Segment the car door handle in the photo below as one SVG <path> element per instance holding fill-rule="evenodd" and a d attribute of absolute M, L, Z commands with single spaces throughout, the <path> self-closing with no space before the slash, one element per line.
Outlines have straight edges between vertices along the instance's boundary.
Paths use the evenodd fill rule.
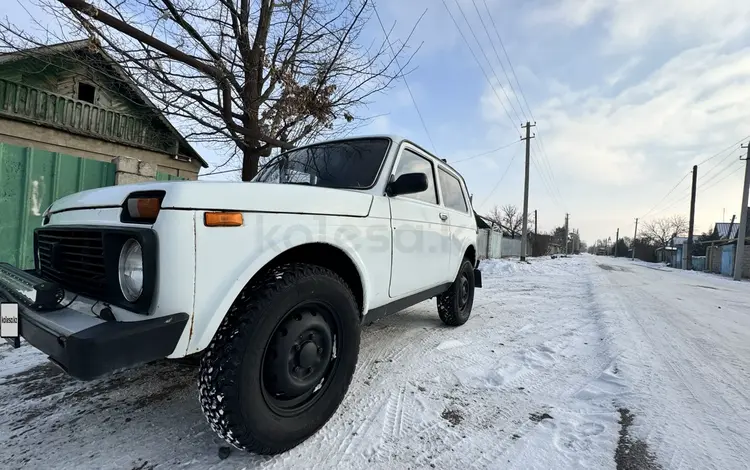
<path fill-rule="evenodd" d="M 448 219 L 448 215 L 444 213 L 440 213 L 439 215 L 440 219 L 444 221 Z"/>

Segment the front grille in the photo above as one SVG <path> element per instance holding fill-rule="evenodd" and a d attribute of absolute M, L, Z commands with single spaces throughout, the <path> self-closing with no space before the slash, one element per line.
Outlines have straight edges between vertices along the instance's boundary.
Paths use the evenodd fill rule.
<path fill-rule="evenodd" d="M 37 230 L 38 264 L 41 277 L 57 282 L 61 286 L 74 292 L 96 296 L 106 293 L 106 278 L 103 233 L 97 230 L 88 230 L 57 228 L 45 228 Z"/>

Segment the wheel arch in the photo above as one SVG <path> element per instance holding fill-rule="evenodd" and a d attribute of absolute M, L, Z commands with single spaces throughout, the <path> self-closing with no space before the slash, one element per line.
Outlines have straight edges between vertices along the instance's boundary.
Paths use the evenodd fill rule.
<path fill-rule="evenodd" d="M 364 264 L 356 252 L 352 247 L 332 244 L 326 241 L 315 241 L 300 244 L 289 248 L 280 253 L 269 255 L 261 259 L 257 259 L 252 263 L 229 289 L 202 333 L 191 338 L 188 353 L 200 352 L 205 349 L 213 338 L 235 300 L 247 286 L 274 266 L 290 262 L 300 262 L 314 264 L 330 269 L 341 277 L 351 289 L 360 312 L 360 317 L 367 311 L 368 301 L 367 273 Z"/>
<path fill-rule="evenodd" d="M 471 262 L 474 267 L 476 266 L 477 259 L 476 250 L 475 246 L 473 244 L 469 244 L 465 250 L 464 253 L 464 258 L 468 258 Z"/>

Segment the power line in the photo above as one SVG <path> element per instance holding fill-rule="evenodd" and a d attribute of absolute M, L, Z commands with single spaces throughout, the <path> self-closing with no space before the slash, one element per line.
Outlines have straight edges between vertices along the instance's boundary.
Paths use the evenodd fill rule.
<path fill-rule="evenodd" d="M 498 42 L 502 49 L 518 88 L 519 92 L 517 94 L 513 89 L 512 82 L 505 69 L 494 45 L 494 43 L 490 38 L 490 42 L 511 88 L 513 90 L 520 109 L 525 117 L 525 113 L 518 97 L 520 93 L 525 103 L 532 120 L 536 121 L 532 111 L 509 56 L 503 42 L 497 26 L 486 1 L 487 0 L 483 0 L 485 9 L 495 32 Z M 553 190 L 556 191 L 558 197 L 562 200 L 562 196 L 556 181 L 543 141 L 542 136 L 538 134 L 538 141 L 536 144 L 540 151 L 542 167 L 545 167 Z M 475 0 L 472 1 L 484 27 L 484 22 L 477 6 Z"/>
<path fill-rule="evenodd" d="M 472 36 L 475 40 L 480 50 L 491 70 L 497 79 L 497 75 L 495 72 L 491 62 L 488 57 L 486 53 L 472 27 L 458 0 L 453 0 L 467 25 Z M 505 95 L 506 99 L 508 100 L 508 104 L 514 112 L 519 120 L 524 120 L 519 115 L 505 89 L 498 81 L 498 85 Z"/>
<path fill-rule="evenodd" d="M 491 23 L 492 24 L 502 50 L 507 60 L 511 70 L 512 74 L 514 77 L 520 93 L 523 98 L 532 120 L 536 121 L 521 86 L 516 73 L 503 42 L 500 36 L 499 31 L 493 17 L 492 16 L 486 0 L 483 0 L 484 5 Z"/>
<path fill-rule="evenodd" d="M 518 140 L 511 143 L 502 146 L 492 150 L 478 154 L 458 160 L 450 163 L 453 164 L 464 162 L 475 158 L 493 153 L 505 149 L 522 141 Z"/>
<path fill-rule="evenodd" d="M 714 179 L 718 173 L 710 174 L 718 168 L 725 162 L 726 162 L 733 157 L 733 152 L 729 152 L 726 156 L 714 164 L 711 168 L 707 170 L 703 176 L 704 180 L 704 184 Z M 720 170 L 719 173 L 723 172 L 727 167 L 725 165 L 724 169 Z M 704 179 L 710 175 L 712 176 L 709 179 Z M 726 150 L 722 152 L 723 154 Z M 731 165 L 731 160 L 729 164 Z"/>
<path fill-rule="evenodd" d="M 742 139 L 738 141 L 730 146 L 726 148 L 697 164 L 699 166 L 715 158 L 738 145 L 744 142 L 749 139 L 750 139 L 750 136 L 747 136 Z"/>
<path fill-rule="evenodd" d="M 651 213 L 679 186 L 690 174 L 691 173 L 686 173 L 670 191 L 653 207 L 638 219 L 645 219 L 645 217 Z"/>
<path fill-rule="evenodd" d="M 487 82 L 490 86 L 504 110 L 506 115 L 511 122 L 514 122 L 510 112 L 498 93 L 495 87 L 470 44 L 451 11 L 444 0 L 441 0 L 445 8 L 467 47 L 470 51 L 475 61 L 484 75 Z M 490 62 L 470 24 L 457 0 L 454 1 L 467 24 L 477 44 L 488 63 Z M 543 171 L 536 168 L 545 185 L 547 184 L 542 175 Z M 505 93 L 513 110 L 518 114 L 513 107 L 509 97 Z M 549 189 L 547 189 L 548 194 L 554 199 Z M 544 154 L 542 151 L 542 157 L 540 160 L 544 161 Z M 554 182 L 554 175 L 549 178 Z M 547 161 L 547 166 L 551 168 L 551 167 Z M 556 205 L 561 203 L 555 201 Z M 505 91 L 501 86 L 501 90 Z M 496 34 L 498 34 L 496 29 Z"/>
<path fill-rule="evenodd" d="M 728 165 L 726 165 L 723 169 L 716 173 L 710 178 L 702 183 L 697 189 L 703 189 L 709 187 L 711 187 L 724 179 L 722 177 L 717 181 L 715 181 L 717 177 L 726 173 L 726 171 L 731 169 L 735 164 L 736 166 L 736 161 L 730 161 Z M 714 181 L 713 185 L 708 186 L 708 182 Z"/>
<path fill-rule="evenodd" d="M 475 61 L 481 70 L 484 76 L 504 110 L 509 120 L 513 123 L 512 128 L 515 132 L 515 122 L 513 118 L 498 93 L 488 75 L 469 43 L 448 6 L 445 0 L 441 0 L 445 8 L 467 47 L 470 51 Z M 470 24 L 469 27 L 471 29 Z"/>
<path fill-rule="evenodd" d="M 511 159 L 508 164 L 504 172 L 491 191 L 488 195 L 482 202 L 479 206 L 484 205 L 491 197 L 497 189 L 507 174 L 513 162 L 520 152 L 516 152 Z"/>
<path fill-rule="evenodd" d="M 417 114 L 427 137 L 430 142 L 433 152 L 437 152 L 436 147 L 426 126 L 425 121 L 412 92 L 405 74 L 402 74 L 402 78 Z M 393 55 L 394 60 L 399 70 L 402 70 L 394 48 L 390 40 L 389 34 L 387 33 L 374 2 L 373 3 L 373 8 L 379 24 L 384 34 L 387 43 Z M 417 21 L 417 25 L 425 15 L 427 10 L 426 9 Z"/>
<path fill-rule="evenodd" d="M 731 152 L 716 163 L 704 173 L 698 176 L 701 183 L 696 190 L 706 189 L 712 187 L 709 183 L 727 171 L 732 165 L 731 163 L 716 173 L 711 174 L 733 155 L 731 151 L 734 147 L 750 137 L 750 135 L 744 139 L 740 140 L 714 154 L 697 164 L 699 166 L 704 164 L 728 152 Z M 670 202 L 660 210 L 653 214 L 654 215 L 661 213 L 687 198 L 689 194 L 684 195 Z M 675 185 L 659 203 L 646 213 L 647 215 L 653 212 L 679 185 L 691 173 L 688 173 Z M 721 177 L 715 184 L 726 179 Z"/>
<path fill-rule="evenodd" d="M 562 203 L 561 203 L 550 189 L 549 185 L 546 181 L 542 176 L 541 172 L 534 159 L 531 159 L 531 162 L 538 175 L 539 175 L 542 182 L 545 190 L 555 204 L 564 211 L 565 210 Z"/>
<path fill-rule="evenodd" d="M 704 189 L 704 191 L 708 191 L 711 188 L 718 185 L 718 184 L 727 179 L 727 178 L 736 174 L 741 170 L 744 169 L 744 165 L 737 165 L 735 169 L 727 174 L 722 178 L 717 181 L 712 185 L 707 188 Z"/>
<path fill-rule="evenodd" d="M 526 115 L 518 97 L 518 95 L 513 88 L 512 82 L 509 76 L 491 37 L 489 31 L 481 14 L 475 0 L 471 0 L 476 11 L 483 28 L 488 38 L 492 48 L 509 86 L 518 104 L 524 119 L 529 120 Z M 510 100 L 506 92 L 505 94 L 511 105 Z M 496 72 L 495 75 L 497 77 Z M 493 72 L 494 74 L 494 67 Z"/>
<path fill-rule="evenodd" d="M 537 146 L 540 152 L 533 151 L 536 156 L 541 155 L 541 158 L 538 158 L 540 162 L 540 168 L 537 169 L 541 177 L 542 170 L 546 170 L 545 174 L 549 180 L 549 184 L 552 196 L 558 198 L 561 207 L 566 213 L 567 211 L 563 202 L 562 196 L 556 183 L 552 169 L 550 164 L 549 159 L 545 154 L 537 142 Z"/>
<path fill-rule="evenodd" d="M 241 168 L 235 168 L 237 169 L 232 169 L 219 171 L 211 172 L 204 174 L 199 174 L 198 177 L 208 176 L 212 175 L 216 175 L 233 172 L 237 171 L 241 171 Z"/>
<path fill-rule="evenodd" d="M 704 193 L 715 187 L 720 183 L 736 173 L 744 167 L 740 166 L 735 166 L 736 162 L 732 162 L 717 173 L 709 180 L 705 181 L 696 188 L 696 191 L 700 191 Z M 684 201 L 690 197 L 691 193 L 689 190 L 681 196 L 668 202 L 663 208 L 653 214 L 656 215 L 664 212 L 672 208 L 679 203 Z M 727 170 L 732 170 L 734 166 L 734 171 L 727 172 Z M 717 180 L 716 177 L 724 175 Z"/>

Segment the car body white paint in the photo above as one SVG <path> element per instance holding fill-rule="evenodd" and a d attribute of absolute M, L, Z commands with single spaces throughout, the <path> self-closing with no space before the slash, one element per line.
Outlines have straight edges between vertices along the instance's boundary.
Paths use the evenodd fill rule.
<path fill-rule="evenodd" d="M 347 190 L 310 186 L 267 183 L 197 182 L 156 182 L 100 188 L 71 195 L 57 201 L 48 209 L 49 225 L 89 225 L 128 226 L 120 221 L 121 208 L 130 193 L 163 189 L 166 193 L 157 221 L 151 226 L 159 239 L 157 287 L 148 317 L 119 309 L 115 313 L 121 321 L 134 321 L 186 311 L 192 318 L 170 357 L 175 358 L 198 352 L 207 347 L 234 300 L 251 278 L 276 257 L 294 247 L 312 243 L 324 243 L 339 249 L 352 261 L 360 277 L 363 296 L 363 316 L 370 310 L 454 280 L 464 255 L 470 247 L 476 248 L 477 231 L 468 191 L 462 178 L 451 167 L 414 144 L 398 136 L 372 136 L 389 138 L 392 142 L 375 184 L 366 190 Z M 437 205 L 416 201 L 408 195 L 389 197 L 384 192 L 397 167 L 398 160 L 406 148 L 427 159 L 433 164 L 433 177 L 438 196 Z M 459 179 L 467 212 L 446 208 L 438 173 L 438 167 Z M 217 210 L 243 212 L 243 225 L 238 227 L 205 227 L 204 212 Z M 412 237 L 422 237 L 421 243 L 404 243 Z"/>

